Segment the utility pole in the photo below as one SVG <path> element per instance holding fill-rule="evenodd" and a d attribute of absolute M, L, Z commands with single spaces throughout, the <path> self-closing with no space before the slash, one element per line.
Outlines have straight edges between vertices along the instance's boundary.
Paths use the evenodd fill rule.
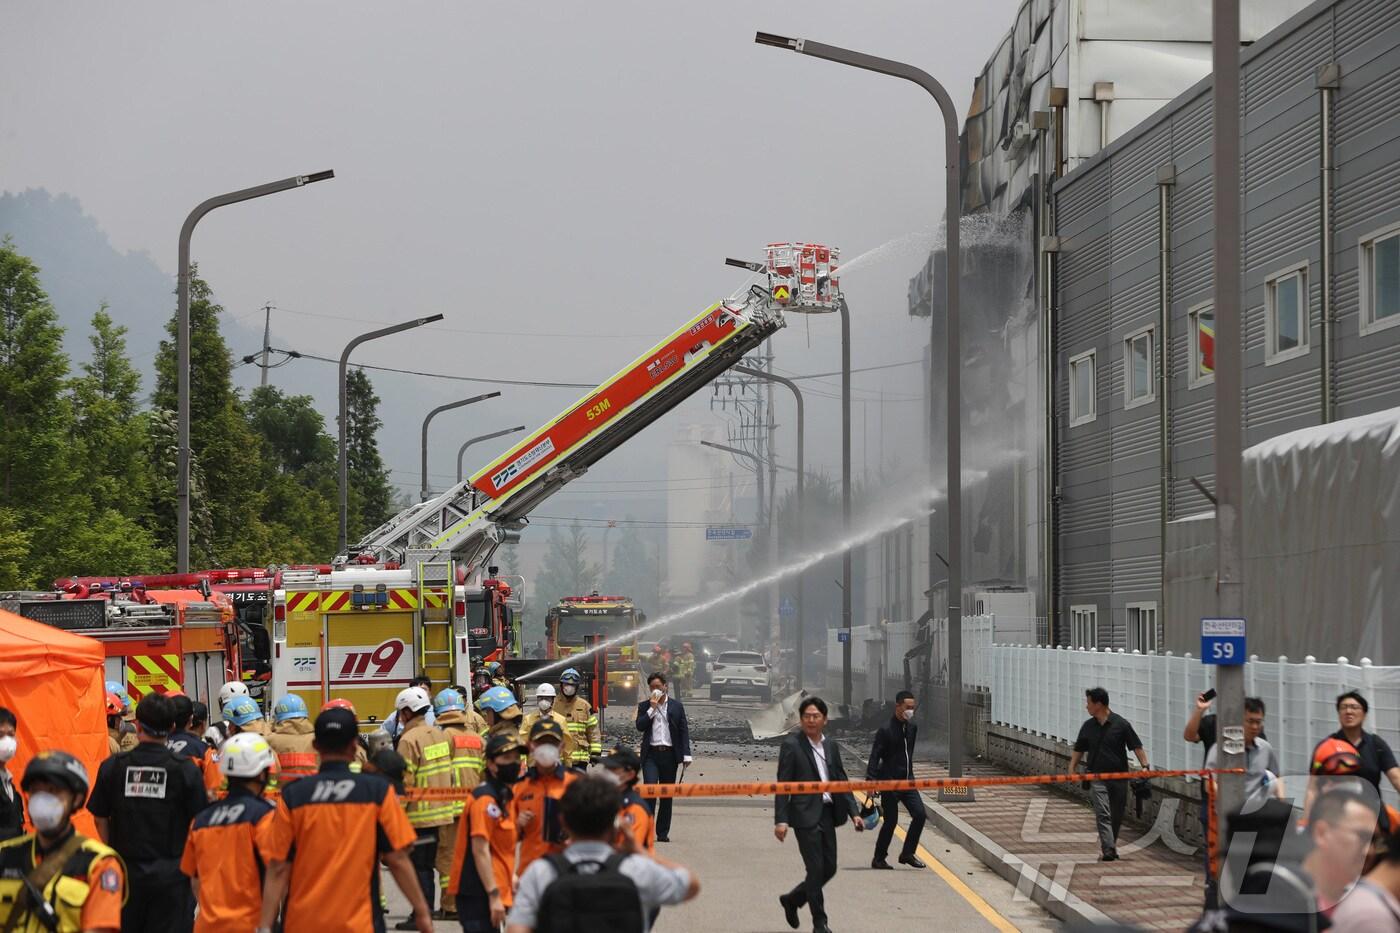
<path fill-rule="evenodd" d="M 772 342 L 769 338 L 764 370 L 768 379 L 760 382 L 764 392 L 767 421 L 766 448 L 769 471 L 769 503 L 767 556 L 770 573 L 778 568 L 778 531 L 776 486 L 777 468 L 775 442 L 776 420 L 771 381 L 773 366 Z M 769 589 L 768 608 L 768 641 L 773 665 L 780 666 L 780 642 L 781 622 L 779 613 L 780 603 L 780 583 L 776 578 Z"/>
<path fill-rule="evenodd" d="M 266 387 L 268 383 L 268 374 L 270 347 L 270 313 L 273 305 L 269 302 L 264 306 L 265 316 L 265 324 L 261 366 L 260 387 Z"/>

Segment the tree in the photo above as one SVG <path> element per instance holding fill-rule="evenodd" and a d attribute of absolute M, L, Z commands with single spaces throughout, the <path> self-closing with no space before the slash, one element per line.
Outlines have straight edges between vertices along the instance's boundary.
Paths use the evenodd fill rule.
<path fill-rule="evenodd" d="M 586 595 L 598 587 L 599 566 L 587 559 L 589 543 L 587 535 L 579 524 L 575 523 L 569 527 L 567 535 L 560 535 L 557 526 L 551 526 L 547 553 L 543 559 L 534 591 L 537 595 L 542 609 L 554 604 L 562 597 L 572 595 Z"/>
<path fill-rule="evenodd" d="M 33 579 L 26 573 L 31 536 L 23 529 L 19 514 L 14 510 L 0 508 L 0 589 L 23 589 L 33 585 Z"/>
<path fill-rule="evenodd" d="M 380 401 L 369 378 L 362 369 L 351 369 L 347 375 L 346 387 L 347 409 L 346 444 L 350 513 L 348 538 L 353 542 L 391 518 L 399 509 L 377 442 L 377 435 L 382 422 L 376 411 Z"/>
<path fill-rule="evenodd" d="M 325 422 L 310 396 L 287 396 L 273 386 L 255 388 L 245 406 L 249 423 L 261 440 L 262 519 L 269 532 L 274 549 L 264 559 L 288 563 L 324 561 L 336 548 L 337 523 L 328 519 L 337 509 L 337 465 L 335 441 L 325 432 Z"/>

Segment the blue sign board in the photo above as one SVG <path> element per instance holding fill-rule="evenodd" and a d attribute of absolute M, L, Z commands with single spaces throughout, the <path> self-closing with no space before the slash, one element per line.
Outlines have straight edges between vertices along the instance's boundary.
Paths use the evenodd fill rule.
<path fill-rule="evenodd" d="M 790 617 L 795 615 L 796 611 L 796 607 L 791 597 L 784 597 L 780 604 L 779 611 L 780 617 Z"/>
<path fill-rule="evenodd" d="M 752 529 L 745 527 L 730 527 L 708 526 L 705 535 L 707 541 L 748 540 L 752 538 Z"/>
<path fill-rule="evenodd" d="M 1203 663 L 1210 665 L 1243 665 L 1246 660 L 1246 624 L 1244 618 L 1202 618 L 1201 623 L 1201 653 Z"/>
<path fill-rule="evenodd" d="M 838 643 L 845 643 L 850 641 L 850 631 L 837 631 L 837 637 Z"/>

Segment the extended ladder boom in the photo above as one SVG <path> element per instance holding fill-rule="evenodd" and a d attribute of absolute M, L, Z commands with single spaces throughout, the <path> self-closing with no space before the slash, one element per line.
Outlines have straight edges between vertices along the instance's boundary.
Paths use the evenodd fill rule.
<path fill-rule="evenodd" d="M 360 541 L 351 554 L 372 553 L 379 560 L 408 562 L 452 559 L 473 569 L 481 567 L 498 544 L 519 529 L 531 510 L 590 466 L 736 363 L 785 324 L 781 311 L 766 290 L 756 286 L 730 300 L 713 305 L 469 479 L 434 498 L 409 507 Z"/>

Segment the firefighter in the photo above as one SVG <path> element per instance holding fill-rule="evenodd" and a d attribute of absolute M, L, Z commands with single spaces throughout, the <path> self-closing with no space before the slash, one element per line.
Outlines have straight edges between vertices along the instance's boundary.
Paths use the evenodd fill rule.
<path fill-rule="evenodd" d="M 227 705 L 230 701 L 237 697 L 246 697 L 250 695 L 246 685 L 240 681 L 229 681 L 221 686 L 218 697 L 220 710 Z"/>
<path fill-rule="evenodd" d="M 554 702 L 554 710 L 565 717 L 566 729 L 574 744 L 572 765 L 581 768 L 598 761 L 602 753 L 601 736 L 598 717 L 588 700 L 577 694 L 583 678 L 576 669 L 570 668 L 561 673 L 559 691 L 561 695 Z"/>
<path fill-rule="evenodd" d="M 512 883 L 518 834 L 514 819 L 510 815 L 513 787 L 521 777 L 521 747 L 511 735 L 496 735 L 485 746 L 486 771 L 482 782 L 473 791 L 468 805 L 458 823 L 451 867 L 449 893 L 455 896 L 458 917 L 464 933 L 485 933 L 499 929 L 512 902 Z"/>
<path fill-rule="evenodd" d="M 36 831 L 0 843 L 0 928 L 17 933 L 119 931 L 122 927 L 122 907 L 126 891 L 125 872 L 118 853 L 106 845 L 77 833 L 69 818 L 83 806 L 90 786 L 83 764 L 65 751 L 44 750 L 28 762 L 20 786 L 29 797 L 29 814 Z M 30 890 L 38 891 L 41 899 L 33 899 Z"/>
<path fill-rule="evenodd" d="M 202 738 L 193 732 L 194 703 L 185 693 L 166 694 L 172 701 L 175 717 L 174 728 L 167 742 L 167 746 L 173 751 L 190 758 L 203 772 L 207 755 L 209 750 Z"/>
<path fill-rule="evenodd" d="M 122 929 L 157 932 L 190 930 L 194 907 L 188 879 L 179 868 L 191 819 L 208 805 L 203 778 L 192 760 L 172 752 L 165 744 L 175 722 L 172 700 L 156 692 L 143 697 L 136 709 L 140 742 L 136 749 L 107 759 L 99 769 L 87 807 L 96 819 L 99 836 L 121 856 L 129 874 L 130 896 L 122 910 Z"/>
<path fill-rule="evenodd" d="M 452 744 L 452 759 L 454 771 L 454 786 L 463 789 L 474 788 L 480 782 L 484 765 L 483 757 L 484 742 L 480 733 L 485 730 L 485 723 L 478 714 L 472 712 L 469 717 L 461 694 L 454 688 L 445 688 L 433 699 L 437 727 L 448 735 Z M 451 873 L 458 821 L 465 808 L 465 801 L 452 801 L 452 822 L 439 828 L 436 864 L 444 892 L 448 890 Z M 455 902 L 445 895 L 437 919 L 456 920 Z"/>
<path fill-rule="evenodd" d="M 194 933 L 232 933 L 256 928 L 261 914 L 261 877 L 265 863 L 271 860 L 264 841 L 275 806 L 263 798 L 277 760 L 270 745 L 262 736 L 246 733 L 229 738 L 221 748 L 219 767 L 229 786 L 228 797 L 209 806 L 195 817 L 179 867 L 189 878 L 199 906 Z"/>
<path fill-rule="evenodd" d="M 662 644 L 656 642 L 651 653 L 648 658 L 648 665 L 647 674 L 659 672 L 669 674 L 670 670 L 670 659 Z"/>
<path fill-rule="evenodd" d="M 349 766 L 352 772 L 358 773 L 363 770 L 369 759 L 367 748 L 367 743 L 357 738 L 355 749 L 355 757 Z M 355 707 L 348 699 L 334 698 L 325 702 L 321 708 L 321 712 L 338 708 L 347 710 L 358 719 L 358 715 Z M 314 726 L 312 734 L 314 747 Z M 392 738 L 388 744 L 392 745 Z"/>
<path fill-rule="evenodd" d="M 122 751 L 121 744 L 121 730 L 123 705 L 120 696 L 114 692 L 107 692 L 105 704 L 108 737 L 108 746 L 109 756 L 118 754 Z"/>
<path fill-rule="evenodd" d="M 564 833 L 556 803 L 569 785 L 580 776 L 579 772 L 565 766 L 562 756 L 562 747 L 566 740 L 566 733 L 556 718 L 539 719 L 532 727 L 528 738 L 532 765 L 516 786 L 511 804 L 511 812 L 519 832 L 520 847 L 516 870 L 517 877 L 523 874 L 531 862 L 540 857 L 561 852 L 564 847 Z"/>
<path fill-rule="evenodd" d="M 484 668 L 490 678 L 491 682 L 494 686 L 509 687 L 509 681 L 505 675 L 503 667 L 499 661 L 489 661 L 484 664 Z"/>
<path fill-rule="evenodd" d="M 600 763 L 619 783 L 623 792 L 623 806 L 620 816 L 620 829 L 627 833 L 635 843 L 638 850 L 649 855 L 655 851 L 655 824 L 651 805 L 636 790 L 642 767 L 640 757 L 628 747 L 619 745 L 610 750 Z"/>
<path fill-rule="evenodd" d="M 128 692 L 117 685 L 118 689 L 114 691 L 122 704 L 122 712 L 117 725 L 117 738 L 120 751 L 125 752 L 134 749 L 139 741 L 135 724 L 135 718 L 134 705 Z"/>
<path fill-rule="evenodd" d="M 468 728 L 480 735 L 484 735 L 487 729 L 486 721 L 472 706 L 470 690 L 462 685 L 454 685 L 451 689 L 457 693 L 462 703 L 462 710 L 465 716 Z"/>
<path fill-rule="evenodd" d="M 274 709 L 274 728 L 266 737 L 277 759 L 277 781 L 279 785 L 316 773 L 320 765 L 314 747 L 314 730 L 304 700 L 296 694 L 289 694 L 278 701 Z"/>
<path fill-rule="evenodd" d="M 691 644 L 687 642 L 683 644 L 681 652 L 675 662 L 676 669 L 676 676 L 679 682 L 677 685 L 679 693 L 683 697 L 689 694 L 693 687 L 696 663 Z"/>
<path fill-rule="evenodd" d="M 257 702 L 248 696 L 236 697 L 223 707 L 223 715 L 230 723 L 230 735 L 249 732 L 266 737 L 270 735 L 272 730 L 268 725 Z"/>
<path fill-rule="evenodd" d="M 398 721 L 402 726 L 396 749 L 406 762 L 405 786 L 409 788 L 453 788 L 455 779 L 451 738 L 437 726 L 428 724 L 426 718 L 432 707 L 428 694 L 420 687 L 408 687 L 398 694 L 395 704 Z M 434 874 L 440 828 L 454 822 L 454 800 L 419 800 L 409 804 L 408 817 L 418 837 L 409 854 L 430 913 L 433 909 L 435 889 Z M 399 924 L 397 929 L 417 929 L 416 917 L 411 917 Z"/>
<path fill-rule="evenodd" d="M 492 687 L 480 695 L 475 704 L 487 723 L 486 739 L 496 734 L 509 733 L 519 739 L 522 713 L 515 696 L 507 687 Z"/>
<path fill-rule="evenodd" d="M 557 692 L 552 684 L 545 683 L 538 686 L 535 694 L 536 708 L 524 716 L 521 723 L 519 738 L 522 744 L 527 744 L 530 733 L 536 723 L 543 720 L 554 720 L 560 727 L 564 736 L 562 751 L 562 763 L 567 767 L 572 767 L 576 760 L 576 744 L 567 719 L 554 708 L 557 701 Z"/>

